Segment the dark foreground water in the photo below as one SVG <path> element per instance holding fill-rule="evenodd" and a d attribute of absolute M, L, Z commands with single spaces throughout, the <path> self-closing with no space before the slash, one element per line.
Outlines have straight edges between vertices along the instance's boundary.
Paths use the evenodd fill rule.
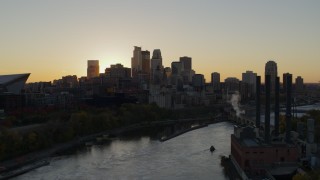
<path fill-rule="evenodd" d="M 52 158 L 50 165 L 34 170 L 17 178 L 18 179 L 56 179 L 75 179 L 79 180 L 96 179 L 126 179 L 130 180 L 137 179 L 179 179 L 183 180 L 188 179 L 214 179 L 216 180 L 227 179 L 220 164 L 220 155 L 230 155 L 230 134 L 233 133 L 233 125 L 223 121 L 223 123 L 213 124 L 207 127 L 195 130 L 187 133 L 165 142 L 160 142 L 156 140 L 152 140 L 148 137 L 144 137 L 132 139 L 127 139 L 113 140 L 110 144 L 100 145 L 95 145 L 91 147 L 85 147 L 71 155 L 56 157 Z M 216 151 L 212 153 L 208 150 L 211 145 L 215 145 Z"/>

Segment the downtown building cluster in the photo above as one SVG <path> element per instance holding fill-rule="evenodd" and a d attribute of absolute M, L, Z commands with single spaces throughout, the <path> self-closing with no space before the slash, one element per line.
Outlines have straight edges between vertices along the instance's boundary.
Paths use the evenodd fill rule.
<path fill-rule="evenodd" d="M 164 66 L 161 51 L 160 49 L 154 49 L 151 55 L 149 50 L 144 50 L 140 47 L 135 46 L 131 60 L 131 67 L 125 67 L 121 64 L 115 64 L 105 68 L 104 72 L 99 71 L 100 67 L 99 60 L 87 60 L 87 76 L 81 77 L 74 75 L 68 75 L 52 82 L 42 82 L 28 83 L 25 87 L 21 87 L 18 93 L 11 93 L 8 89 L 2 88 L 1 93 L 2 102 L 0 108 L 5 111 L 11 111 L 19 109 L 20 107 L 37 108 L 59 108 L 70 109 L 82 104 L 101 106 L 106 106 L 115 105 L 128 102 L 135 103 L 155 103 L 162 108 L 175 109 L 193 106 L 206 105 L 214 104 L 229 99 L 230 95 L 236 92 L 240 92 L 242 102 L 247 102 L 255 99 L 256 87 L 254 79 L 258 75 L 252 71 L 247 71 L 242 74 L 242 80 L 230 76 L 221 83 L 219 71 L 211 73 L 211 82 L 207 83 L 203 74 L 197 74 L 192 67 L 192 58 L 185 56 L 180 57 L 178 61 L 173 61 L 170 66 Z M 271 61 L 266 64 L 266 73 L 277 74 L 276 62 Z M 299 76 L 296 80 L 295 88 L 297 92 L 303 92 L 304 88 L 303 79 Z M 2 79 L 9 81 L 6 77 Z M 1 85 L 5 86 L 5 81 Z M 16 82 L 15 78 L 11 81 Z M 283 87 L 285 90 L 285 82 Z"/>

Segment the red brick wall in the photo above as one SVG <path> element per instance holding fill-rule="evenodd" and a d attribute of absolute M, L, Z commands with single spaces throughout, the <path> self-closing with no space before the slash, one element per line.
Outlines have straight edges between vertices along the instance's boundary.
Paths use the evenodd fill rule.
<path fill-rule="evenodd" d="M 290 147 L 286 145 L 274 145 L 267 147 L 268 146 L 253 147 L 241 146 L 241 145 L 235 137 L 236 136 L 232 135 L 231 140 L 231 153 L 234 158 L 238 163 L 243 170 L 249 170 L 260 169 L 261 166 L 266 165 L 271 165 L 272 163 L 279 162 L 296 162 L 298 161 L 300 156 L 299 149 L 295 146 Z"/>

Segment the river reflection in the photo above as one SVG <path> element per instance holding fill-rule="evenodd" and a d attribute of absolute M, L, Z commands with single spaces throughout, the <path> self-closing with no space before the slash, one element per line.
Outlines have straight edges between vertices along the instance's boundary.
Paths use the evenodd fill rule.
<path fill-rule="evenodd" d="M 103 145 L 94 145 L 91 147 L 84 147 L 70 155 L 56 157 L 52 158 L 50 165 L 32 171 L 17 178 L 18 179 L 75 179 L 79 180 L 86 179 L 177 179 L 227 179 L 224 175 L 222 167 L 220 165 L 220 155 L 230 155 L 230 134 L 233 133 L 233 125 L 227 122 L 223 122 L 192 131 L 165 142 L 160 142 L 156 140 L 152 140 L 148 137 L 144 137 L 132 139 L 125 139 L 113 140 L 111 143 Z M 211 145 L 215 146 L 216 150 L 212 153 L 208 150 Z"/>

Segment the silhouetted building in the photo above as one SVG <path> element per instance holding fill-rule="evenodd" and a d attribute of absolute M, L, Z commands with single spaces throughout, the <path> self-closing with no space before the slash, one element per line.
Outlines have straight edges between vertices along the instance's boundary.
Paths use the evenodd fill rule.
<path fill-rule="evenodd" d="M 235 91 L 239 91 L 239 81 L 240 83 L 239 79 L 238 79 L 234 77 L 228 77 L 230 78 L 226 78 L 224 82 L 225 86 L 225 90 L 229 92 Z"/>
<path fill-rule="evenodd" d="M 295 80 L 295 88 L 296 92 L 302 92 L 304 89 L 304 85 L 303 78 L 300 76 L 298 76 Z"/>
<path fill-rule="evenodd" d="M 20 94 L 23 87 L 24 87 L 27 80 L 30 75 L 30 73 L 25 73 L 27 74 L 20 74 L 4 75 L 0 75 L 0 93 L 7 93 Z"/>
<path fill-rule="evenodd" d="M 89 79 L 97 77 L 99 77 L 99 60 L 88 60 L 87 71 L 87 78 Z"/>
<path fill-rule="evenodd" d="M 180 57 L 180 61 L 183 65 L 185 71 L 191 71 L 192 69 L 192 58 L 191 57 L 183 56 L 185 57 Z"/>
<path fill-rule="evenodd" d="M 111 65 L 110 68 L 106 68 L 105 71 L 106 77 L 109 78 L 130 78 L 131 76 L 131 69 L 129 68 L 124 67 L 122 64 L 114 64 L 116 65 Z"/>
<path fill-rule="evenodd" d="M 151 79 L 154 84 L 159 84 L 161 80 L 163 75 L 163 74 L 162 70 L 163 72 L 162 58 L 160 49 L 155 49 L 153 52 L 152 58 L 151 61 Z"/>
<path fill-rule="evenodd" d="M 142 70 L 142 60 L 141 47 L 135 46 L 134 45 L 133 57 L 131 59 L 131 63 L 132 77 L 137 77 L 139 72 L 143 71 Z"/>
<path fill-rule="evenodd" d="M 242 82 L 241 89 L 245 90 L 245 94 L 244 91 L 241 91 L 242 98 L 251 98 L 255 97 L 256 85 L 256 80 L 257 74 L 252 71 L 247 71 L 244 73 L 242 73 Z"/>
<path fill-rule="evenodd" d="M 221 90 L 220 81 L 220 73 L 216 72 L 213 72 L 211 75 L 211 82 L 213 86 L 213 90 L 216 91 L 217 91 Z"/>
<path fill-rule="evenodd" d="M 265 75 L 270 75 L 271 85 L 271 92 L 274 92 L 275 90 L 275 84 L 276 78 L 278 75 L 277 68 L 277 66 L 276 62 L 272 61 L 268 61 L 265 66 Z"/>
<path fill-rule="evenodd" d="M 291 75 L 289 74 L 291 73 L 283 73 L 283 92 L 286 92 L 287 88 L 287 82 L 286 79 L 287 81 L 287 76 Z"/>
<path fill-rule="evenodd" d="M 142 57 L 142 73 L 147 74 L 149 78 L 150 76 L 150 67 L 151 69 L 150 64 L 150 52 L 146 50 L 147 51 L 141 51 Z"/>
<path fill-rule="evenodd" d="M 62 87 L 71 88 L 77 87 L 78 85 L 78 79 L 76 75 L 68 75 L 70 76 L 66 76 L 62 77 Z"/>
<path fill-rule="evenodd" d="M 195 73 L 192 69 L 192 59 L 191 57 L 183 56 L 185 57 L 180 57 L 180 61 L 182 64 L 183 69 L 182 70 L 180 74 L 182 78 L 184 84 L 186 85 L 190 84 Z"/>
<path fill-rule="evenodd" d="M 235 126 L 234 134 L 231 135 L 231 155 L 234 164 L 235 162 L 241 169 L 243 171 L 252 176 L 253 175 L 258 176 L 265 175 L 267 170 L 273 174 L 271 175 L 283 175 L 293 173 L 297 169 L 300 156 L 299 148 L 295 145 L 281 142 L 277 142 L 269 144 L 265 144 L 257 139 L 258 135 L 257 131 L 252 127 L 241 127 Z M 283 169 L 283 171 L 278 172 L 276 170 L 279 169 Z"/>
<path fill-rule="evenodd" d="M 204 90 L 205 83 L 205 79 L 203 74 L 195 74 L 192 78 L 192 84 L 196 91 L 200 91 Z"/>
<path fill-rule="evenodd" d="M 172 75 L 181 75 L 182 71 L 184 70 L 183 63 L 181 62 L 175 61 L 177 62 L 173 62 L 171 63 Z"/>
<path fill-rule="evenodd" d="M 50 82 L 32 82 L 34 83 L 29 83 L 25 85 L 25 89 L 27 93 L 33 93 L 31 92 L 35 93 L 37 92 L 40 93 L 44 93 L 48 92 L 51 87 L 52 87 L 52 83 Z M 61 82 L 62 84 L 62 81 Z"/>
<path fill-rule="evenodd" d="M 4 110 L 4 112 L 8 112 L 17 110 L 22 107 L 23 107 L 24 103 L 24 95 L 22 94 L 22 90 L 24 87 L 27 80 L 30 75 L 30 73 L 25 73 L 27 74 L 20 74 L 4 75 L 0 75 L 0 110 Z"/>

